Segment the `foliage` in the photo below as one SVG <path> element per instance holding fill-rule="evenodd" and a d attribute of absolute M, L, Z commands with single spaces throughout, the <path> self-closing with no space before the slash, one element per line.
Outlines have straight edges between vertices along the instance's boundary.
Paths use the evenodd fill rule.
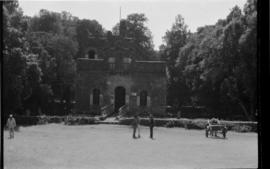
<path fill-rule="evenodd" d="M 181 76 L 177 70 L 178 69 L 174 66 L 180 49 L 182 47 L 186 44 L 187 40 L 190 35 L 190 33 L 188 30 L 188 26 L 185 24 L 184 19 L 181 15 L 177 15 L 173 24 L 170 30 L 168 30 L 163 38 L 165 45 L 160 46 L 160 57 L 165 60 L 167 61 L 168 72 L 168 83 L 167 94 L 168 92 L 167 100 L 167 104 L 174 106 L 176 108 L 178 108 L 185 103 L 190 92 L 188 88 L 181 77 Z M 177 96 L 182 96 L 180 97 Z"/>
<path fill-rule="evenodd" d="M 190 33 L 182 15 L 177 15 L 171 29 L 166 32 L 163 38 L 164 42 L 158 53 L 154 51 L 151 32 L 147 26 L 147 17 L 143 14 L 135 13 L 129 15 L 114 27 L 112 31 L 107 32 L 97 20 L 78 19 L 66 11 L 59 13 L 43 9 L 34 17 L 23 16 L 23 12 L 20 8 L 17 0 L 3 2 L 3 92 L 4 114 L 30 109 L 34 115 L 48 111 L 48 107 L 58 99 L 62 105 L 64 112 L 69 112 L 74 98 L 76 69 L 75 59 L 82 54 L 83 50 L 93 43 L 100 43 L 99 37 L 107 37 L 109 41 L 102 52 L 106 52 L 113 56 L 127 55 L 139 60 L 147 60 L 159 58 L 167 61 L 168 74 L 167 103 L 177 109 L 184 105 L 205 106 L 211 115 L 232 117 L 238 115 L 244 115 L 246 119 L 253 120 L 256 116 L 257 88 L 256 84 L 257 71 L 257 0 L 248 0 L 242 12 L 236 5 L 225 19 L 220 19 L 213 25 L 209 25 L 198 28 L 195 33 Z M 113 46 L 116 49 L 128 49 L 126 50 L 107 50 Z M 114 35 L 120 35 L 116 39 Z"/>
<path fill-rule="evenodd" d="M 155 118 L 155 126 L 158 127 L 169 127 L 167 128 L 179 127 L 187 129 L 205 129 L 208 119 L 189 119 L 185 118 L 177 119 L 165 119 Z M 226 125 L 229 131 L 244 132 L 257 132 L 257 124 L 256 122 L 242 121 L 224 121 L 222 120 L 220 121 L 222 125 Z M 119 120 L 119 124 L 126 125 L 131 125 L 133 120 L 132 118 L 123 118 Z M 149 126 L 149 119 L 147 118 L 140 118 L 140 125 L 145 126 Z"/>
<path fill-rule="evenodd" d="M 122 19 L 120 23 L 116 24 L 112 30 L 112 34 L 115 35 L 119 36 L 120 34 L 121 39 L 117 42 L 116 43 L 119 47 L 128 48 L 128 55 L 130 55 L 134 58 L 138 60 L 147 60 L 152 59 L 156 57 L 156 55 L 154 51 L 154 46 L 153 44 L 151 31 L 149 29 L 146 25 L 148 20 L 146 16 L 143 14 L 138 13 L 135 13 L 128 15 L 126 19 Z"/>
<path fill-rule="evenodd" d="M 68 125 L 82 125 L 91 124 L 95 124 L 97 123 L 95 118 L 93 117 L 89 117 L 79 116 L 75 117 L 77 116 L 70 116 L 65 119 L 65 124 Z"/>
<path fill-rule="evenodd" d="M 22 102 L 21 95 L 23 91 L 23 80 L 25 76 L 26 72 L 27 43 L 24 37 L 25 25 L 25 21 L 23 17 L 22 11 L 18 7 L 18 1 L 4 1 L 3 4 L 3 43 L 3 63 L 4 61 L 3 68 L 3 80 L 4 82 L 3 87 L 3 91 L 4 115 L 11 111 L 14 111 L 22 106 Z"/>
<path fill-rule="evenodd" d="M 3 19 L 4 37 L 4 47 L 3 51 L 4 55 L 3 64 L 4 97 L 3 99 L 5 103 L 4 110 L 5 113 L 15 112 L 28 109 L 34 114 L 38 114 L 48 109 L 50 100 L 60 99 L 62 102 L 64 99 L 66 109 L 69 109 L 70 103 L 73 99 L 74 95 L 74 84 L 76 67 L 74 59 L 78 50 L 78 44 L 76 40 L 76 28 L 78 19 L 67 12 L 58 13 L 45 10 L 41 10 L 37 16 L 31 17 L 24 16 L 19 6 L 17 1 L 5 1 L 3 7 L 4 15 Z"/>
<path fill-rule="evenodd" d="M 256 4 L 256 0 L 249 0 L 244 8 L 244 14 L 238 6 L 234 7 L 225 20 L 220 19 L 215 25 L 210 25 L 198 28 L 197 32 L 193 33 L 187 37 L 185 45 L 182 41 L 176 41 L 176 44 L 179 44 L 179 54 L 173 63 L 175 63 L 171 70 L 171 82 L 169 82 L 169 90 L 171 87 L 174 91 L 183 90 L 183 86 L 187 88 L 185 91 L 190 91 L 185 94 L 178 94 L 170 96 L 171 101 L 180 97 L 187 96 L 186 104 L 197 105 L 197 104 L 207 106 L 211 112 L 220 112 L 215 114 L 218 116 L 222 112 L 226 111 L 228 116 L 233 113 L 243 114 L 249 120 L 254 119 L 256 108 L 256 54 L 256 33 L 257 29 L 256 25 L 257 19 Z M 168 43 L 174 39 L 169 37 L 166 41 Z M 179 105 L 184 103 L 178 100 Z"/>

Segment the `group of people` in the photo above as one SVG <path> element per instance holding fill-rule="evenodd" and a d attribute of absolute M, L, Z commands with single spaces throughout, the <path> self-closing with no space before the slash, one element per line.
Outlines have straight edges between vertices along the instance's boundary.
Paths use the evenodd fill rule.
<path fill-rule="evenodd" d="M 140 119 L 138 115 L 135 115 L 132 123 L 133 131 L 133 138 L 135 138 L 133 139 L 140 138 Z M 153 133 L 154 123 L 154 119 L 152 114 L 150 114 L 149 117 L 149 122 L 150 134 L 150 138 L 153 139 Z M 136 135 L 137 132 L 137 137 Z"/>

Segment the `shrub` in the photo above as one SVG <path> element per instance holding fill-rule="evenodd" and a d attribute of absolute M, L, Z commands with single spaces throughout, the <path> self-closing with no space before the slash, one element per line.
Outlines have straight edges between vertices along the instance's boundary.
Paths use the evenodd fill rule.
<path fill-rule="evenodd" d="M 102 116 L 100 116 L 99 119 L 100 120 L 102 121 L 106 119 L 106 117 Z"/>
<path fill-rule="evenodd" d="M 204 129 L 205 129 L 205 128 L 207 124 L 207 120 L 203 119 L 194 119 L 196 120 L 192 120 L 191 123 L 193 124 L 195 128 Z"/>
<path fill-rule="evenodd" d="M 123 118 L 119 120 L 119 124 L 121 124 L 121 125 L 131 125 L 133 121 L 133 119 L 132 118 Z M 142 122 L 142 121 L 141 121 Z M 142 123 L 141 124 L 142 124 Z"/>
<path fill-rule="evenodd" d="M 251 132 L 252 131 L 252 127 L 251 126 L 243 125 L 237 125 L 232 128 L 233 131 L 242 132 Z"/>
<path fill-rule="evenodd" d="M 174 121 L 170 120 L 172 121 L 168 121 L 165 125 L 165 127 L 170 128 L 175 127 Z"/>
<path fill-rule="evenodd" d="M 39 124 L 38 123 L 39 120 L 38 117 L 34 116 L 17 116 L 15 117 L 16 123 L 18 126 L 27 126 Z"/>
<path fill-rule="evenodd" d="M 170 128 L 175 127 L 182 127 L 186 129 L 205 129 L 208 119 L 189 119 L 185 118 L 177 119 L 163 119 L 155 118 L 155 126 L 160 127 L 166 127 Z M 255 122 L 243 122 L 225 121 L 221 121 L 221 125 L 222 124 L 226 125 L 227 129 L 230 130 L 238 132 L 256 132 L 257 130 L 257 123 Z M 119 120 L 119 124 L 126 125 L 131 125 L 133 121 L 133 118 L 123 118 Z M 147 118 L 141 118 L 140 121 L 140 125 L 149 126 L 149 119 Z"/>
<path fill-rule="evenodd" d="M 64 117 L 58 116 L 49 116 L 48 119 L 48 121 L 46 122 L 51 123 L 60 123 L 64 121 Z"/>
<path fill-rule="evenodd" d="M 227 126 L 228 130 L 230 130 L 238 132 L 257 132 L 257 122 L 251 122 L 247 121 L 249 122 L 241 121 L 221 121 L 221 124 L 223 124 Z"/>
<path fill-rule="evenodd" d="M 77 116 L 79 117 L 73 116 L 69 117 L 69 118 L 65 120 L 65 124 L 68 125 L 81 125 L 92 124 L 96 124 L 96 119 L 93 117 L 85 117 Z"/>
<path fill-rule="evenodd" d="M 49 121 L 47 116 L 39 116 L 38 119 L 38 123 L 36 124 L 47 124 L 48 122 Z"/>

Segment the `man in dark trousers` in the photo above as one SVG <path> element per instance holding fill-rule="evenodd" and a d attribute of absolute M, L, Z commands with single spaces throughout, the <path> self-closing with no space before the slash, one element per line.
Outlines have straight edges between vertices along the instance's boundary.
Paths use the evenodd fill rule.
<path fill-rule="evenodd" d="M 133 138 L 136 139 L 136 131 L 138 127 L 138 117 L 139 116 L 135 115 L 132 123 L 133 131 Z"/>
<path fill-rule="evenodd" d="M 150 138 L 153 139 L 153 131 L 154 123 L 154 119 L 152 114 L 150 114 L 149 119 L 150 135 Z"/>

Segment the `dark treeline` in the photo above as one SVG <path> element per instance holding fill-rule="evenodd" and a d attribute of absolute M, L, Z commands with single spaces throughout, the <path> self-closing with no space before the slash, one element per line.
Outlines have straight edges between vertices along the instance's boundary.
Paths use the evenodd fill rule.
<path fill-rule="evenodd" d="M 34 17 L 25 16 L 19 6 L 18 1 L 3 1 L 3 55 L 3 107 L 4 115 L 13 112 L 20 114 L 29 111 L 32 116 L 42 113 L 49 113 L 61 111 L 66 113 L 71 110 L 75 94 L 76 60 L 80 55 L 90 36 L 95 38 L 102 37 L 109 38 L 113 35 L 120 35 L 134 39 L 131 45 L 136 48 L 131 55 L 138 59 L 162 59 L 168 62 L 168 104 L 179 108 L 184 105 L 201 106 L 206 106 L 209 111 L 216 112 L 217 116 L 222 113 L 228 116 L 243 115 L 247 119 L 254 119 L 256 107 L 256 68 L 257 4 L 256 0 L 248 0 L 242 12 L 239 7 L 234 7 L 225 19 L 221 19 L 214 25 L 201 27 L 194 33 L 190 33 L 182 17 L 178 15 L 171 29 L 167 31 L 164 37 L 165 44 L 161 46 L 159 51 L 154 51 L 151 32 L 145 25 L 147 19 L 144 14 L 130 14 L 110 31 L 105 30 L 97 20 L 80 19 L 67 12 L 56 13 L 43 9 Z M 119 39 L 119 46 L 124 43 Z M 56 103 L 61 106 L 56 107 Z"/>
<path fill-rule="evenodd" d="M 257 53 L 257 0 L 248 0 L 244 7 L 243 11 L 237 6 L 233 7 L 226 18 L 218 20 L 215 25 L 209 25 L 198 28 L 196 33 L 190 33 L 181 15 L 177 16 L 171 30 L 167 31 L 164 37 L 165 45 L 160 46 L 160 55 L 168 60 L 168 104 L 178 107 L 184 105 L 205 106 L 209 112 L 213 112 L 218 117 L 233 117 L 240 116 L 245 119 L 251 120 L 256 118 L 257 88 Z"/>

